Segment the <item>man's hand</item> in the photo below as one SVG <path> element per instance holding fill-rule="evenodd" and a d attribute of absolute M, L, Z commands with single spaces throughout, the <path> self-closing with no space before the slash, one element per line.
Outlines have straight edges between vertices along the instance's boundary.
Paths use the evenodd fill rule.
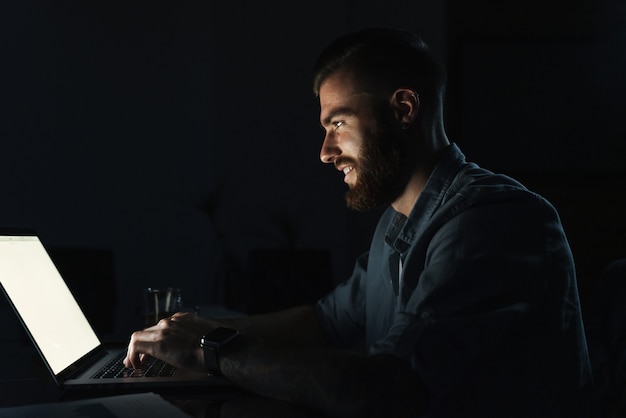
<path fill-rule="evenodd" d="M 204 358 L 202 349 L 199 344 L 202 336 L 208 333 L 218 325 L 211 321 L 190 313 L 176 313 L 170 317 L 162 319 L 154 326 L 133 333 L 129 342 L 127 355 L 124 361 L 126 367 L 135 369 L 140 368 L 145 361 L 151 357 L 155 357 L 179 368 L 200 371 L 204 371 Z"/>

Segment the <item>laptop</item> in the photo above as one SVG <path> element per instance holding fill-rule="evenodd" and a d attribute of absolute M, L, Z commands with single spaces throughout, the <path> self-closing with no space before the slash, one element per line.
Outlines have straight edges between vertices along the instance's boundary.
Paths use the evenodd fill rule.
<path fill-rule="evenodd" d="M 126 343 L 107 343 L 102 341 L 93 328 L 68 287 L 36 232 L 31 229 L 0 229 L 0 282 L 2 289 L 55 381 L 62 389 L 83 388 L 153 390 L 165 387 L 231 386 L 226 378 L 174 368 L 158 361 L 148 370 L 131 374 L 129 369 L 123 369 L 116 372 L 102 372 L 106 366 L 120 367 L 119 361 L 125 357 Z M 162 375 L 156 372 L 167 372 Z M 112 373 L 118 374 L 113 378 Z"/>

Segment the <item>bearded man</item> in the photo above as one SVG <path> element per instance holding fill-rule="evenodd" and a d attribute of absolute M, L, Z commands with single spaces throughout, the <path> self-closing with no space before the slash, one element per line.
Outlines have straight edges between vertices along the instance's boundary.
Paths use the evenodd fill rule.
<path fill-rule="evenodd" d="M 357 259 L 351 276 L 313 306 L 301 306 L 275 313 L 231 319 L 207 319 L 180 313 L 130 337 L 126 366 L 138 368 L 147 357 L 158 357 L 179 367 L 217 372 L 249 392 L 303 406 L 326 416 L 349 417 L 378 416 L 407 417 L 583 417 L 586 413 L 586 391 L 591 375 L 572 255 L 555 207 L 508 176 L 496 174 L 467 161 L 458 146 L 447 138 L 443 121 L 445 73 L 424 42 L 412 33 L 400 30 L 377 28 L 355 31 L 334 41 L 321 53 L 314 70 L 313 90 L 320 102 L 320 122 L 325 132 L 320 158 L 341 172 L 348 187 L 347 205 L 357 211 L 386 207 L 375 230 L 369 251 Z M 214 330 L 234 336 L 209 358 L 198 343 L 215 337 Z"/>

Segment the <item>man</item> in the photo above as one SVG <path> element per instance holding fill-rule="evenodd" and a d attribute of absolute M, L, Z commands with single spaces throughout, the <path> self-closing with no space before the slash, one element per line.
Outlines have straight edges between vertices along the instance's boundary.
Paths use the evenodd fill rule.
<path fill-rule="evenodd" d="M 178 314 L 152 328 L 132 334 L 125 365 L 137 368 L 145 355 L 158 357 L 182 367 L 197 369 L 218 368 L 227 378 L 256 394 L 306 405 L 328 416 L 453 417 L 577 417 L 583 413 L 585 387 L 591 376 L 571 252 L 555 209 L 545 200 L 506 176 L 497 175 L 466 161 L 458 147 L 447 139 L 443 122 L 444 73 L 422 41 L 408 32 L 386 29 L 363 29 L 334 41 L 321 55 L 314 70 L 314 90 L 320 101 L 320 120 L 325 132 L 320 158 L 342 172 L 348 186 L 347 203 L 352 209 L 363 210 L 387 206 L 375 231 L 369 252 L 358 259 L 352 276 L 314 306 L 304 306 L 266 315 L 227 320 L 213 320 Z M 238 330 L 241 336 L 221 347 L 218 360 L 206 359 L 198 340 L 219 326 Z"/>

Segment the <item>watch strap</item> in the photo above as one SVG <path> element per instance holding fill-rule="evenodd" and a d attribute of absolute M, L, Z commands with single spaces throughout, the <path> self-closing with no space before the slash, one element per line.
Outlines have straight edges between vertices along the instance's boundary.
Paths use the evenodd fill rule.
<path fill-rule="evenodd" d="M 203 336 L 201 340 L 201 346 L 204 352 L 204 362 L 206 371 L 213 375 L 221 375 L 221 371 L 219 367 L 218 350 L 218 346 L 206 339 L 208 337 Z"/>
<path fill-rule="evenodd" d="M 222 375 L 219 364 L 220 352 L 222 349 L 239 336 L 239 331 L 230 328 L 222 327 L 218 327 L 207 335 L 201 337 L 200 344 L 204 353 L 204 362 L 206 371 L 213 375 Z"/>

